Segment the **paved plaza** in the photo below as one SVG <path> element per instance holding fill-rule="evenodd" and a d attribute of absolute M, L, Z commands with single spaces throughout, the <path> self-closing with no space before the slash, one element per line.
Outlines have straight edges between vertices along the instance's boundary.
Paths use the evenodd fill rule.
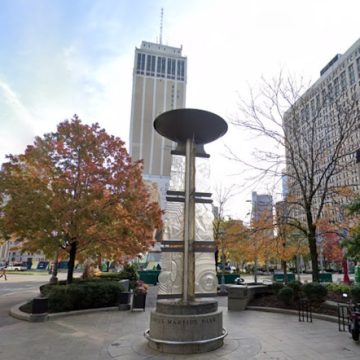
<path fill-rule="evenodd" d="M 150 311 L 155 304 L 156 288 L 152 287 L 148 297 L 146 311 L 110 311 L 53 318 L 44 323 L 34 323 L 17 320 L 0 327 L 0 360 L 25 360 L 30 359 L 45 360 L 94 360 L 187 359 L 228 359 L 289 360 L 306 359 L 323 360 L 360 359 L 360 344 L 353 341 L 348 333 L 339 333 L 336 323 L 314 319 L 313 323 L 299 322 L 296 316 L 255 311 L 229 312 L 226 305 L 227 301 L 226 297 L 219 297 L 219 303 L 224 315 L 224 326 L 229 333 L 222 348 L 209 353 L 183 356 L 157 353 L 149 348 L 143 334 L 149 324 Z"/>

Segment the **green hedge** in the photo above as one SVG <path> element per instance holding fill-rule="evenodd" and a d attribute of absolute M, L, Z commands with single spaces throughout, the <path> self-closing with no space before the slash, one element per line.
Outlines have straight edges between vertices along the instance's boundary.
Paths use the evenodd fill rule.
<path fill-rule="evenodd" d="M 118 297 L 121 292 L 121 287 L 119 283 L 107 281 L 86 281 L 79 283 L 75 283 L 67 285 L 52 285 L 48 293 L 49 303 L 49 312 L 57 312 L 77 310 L 103 307 L 116 306 L 118 302 Z"/>
<path fill-rule="evenodd" d="M 40 286 L 40 293 L 44 296 L 48 296 L 48 295 L 55 285 L 56 286 L 63 286 L 67 285 L 67 281 L 65 280 L 60 280 L 56 285 L 52 284 L 45 284 Z M 78 285 L 90 283 L 97 283 L 104 282 L 103 279 L 97 278 L 82 279 L 80 278 L 74 278 L 72 284 L 74 285 Z"/>
<path fill-rule="evenodd" d="M 302 286 L 303 286 L 301 282 L 299 281 L 295 281 L 288 284 L 287 283 L 287 287 L 293 289 L 293 295 L 295 300 L 297 300 L 301 297 L 302 293 Z"/>
<path fill-rule="evenodd" d="M 301 288 L 301 290 L 305 295 L 308 300 L 313 303 L 321 303 L 325 301 L 328 292 L 327 288 L 319 283 L 314 282 L 312 283 L 308 283 L 304 284 Z"/>
<path fill-rule="evenodd" d="M 279 290 L 279 291 L 277 295 L 278 299 L 282 301 L 284 304 L 288 305 L 292 303 L 294 299 L 294 289 L 286 286 Z"/>
<path fill-rule="evenodd" d="M 353 302 L 355 302 L 360 304 L 360 285 L 356 285 L 351 288 L 350 292 Z"/>
<path fill-rule="evenodd" d="M 350 293 L 350 289 L 351 289 L 350 285 L 341 283 L 339 284 L 333 283 L 331 283 L 324 286 L 328 289 L 328 291 L 339 294 L 348 293 Z"/>

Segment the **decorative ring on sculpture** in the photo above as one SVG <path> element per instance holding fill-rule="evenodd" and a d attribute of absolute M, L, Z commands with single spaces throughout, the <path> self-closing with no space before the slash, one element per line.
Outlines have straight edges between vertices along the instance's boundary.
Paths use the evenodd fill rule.
<path fill-rule="evenodd" d="M 205 271 L 204 272 L 200 274 L 198 283 L 200 292 L 204 292 L 204 293 L 217 291 L 216 290 L 217 286 L 217 278 L 213 271 Z"/>

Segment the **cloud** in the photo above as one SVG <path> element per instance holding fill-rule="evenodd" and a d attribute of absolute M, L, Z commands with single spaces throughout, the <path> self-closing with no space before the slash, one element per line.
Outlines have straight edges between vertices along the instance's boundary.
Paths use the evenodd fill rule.
<path fill-rule="evenodd" d="M 0 80 L 0 106 L 1 110 L 0 127 L 1 138 L 0 147 L 0 162 L 5 161 L 5 154 L 24 152 L 25 145 L 31 143 L 34 136 L 33 125 L 35 120 L 32 113 L 22 102 L 20 98 L 6 81 Z"/>
<path fill-rule="evenodd" d="M 4 100 L 11 108 L 14 112 L 16 117 L 23 123 L 23 125 L 31 127 L 34 121 L 33 117 L 30 111 L 24 106 L 19 98 L 13 89 L 4 81 L 0 80 L 0 90 Z M 7 120 L 3 118 L 2 125 L 4 120 Z"/>

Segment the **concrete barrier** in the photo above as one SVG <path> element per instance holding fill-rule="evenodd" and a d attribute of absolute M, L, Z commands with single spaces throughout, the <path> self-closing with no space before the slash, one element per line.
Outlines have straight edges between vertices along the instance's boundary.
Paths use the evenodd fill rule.
<path fill-rule="evenodd" d="M 237 311 L 241 311 L 245 310 L 249 302 L 258 294 L 268 293 L 272 291 L 269 285 L 259 284 L 245 284 L 243 285 L 227 285 L 226 288 L 228 292 L 228 310 Z"/>

